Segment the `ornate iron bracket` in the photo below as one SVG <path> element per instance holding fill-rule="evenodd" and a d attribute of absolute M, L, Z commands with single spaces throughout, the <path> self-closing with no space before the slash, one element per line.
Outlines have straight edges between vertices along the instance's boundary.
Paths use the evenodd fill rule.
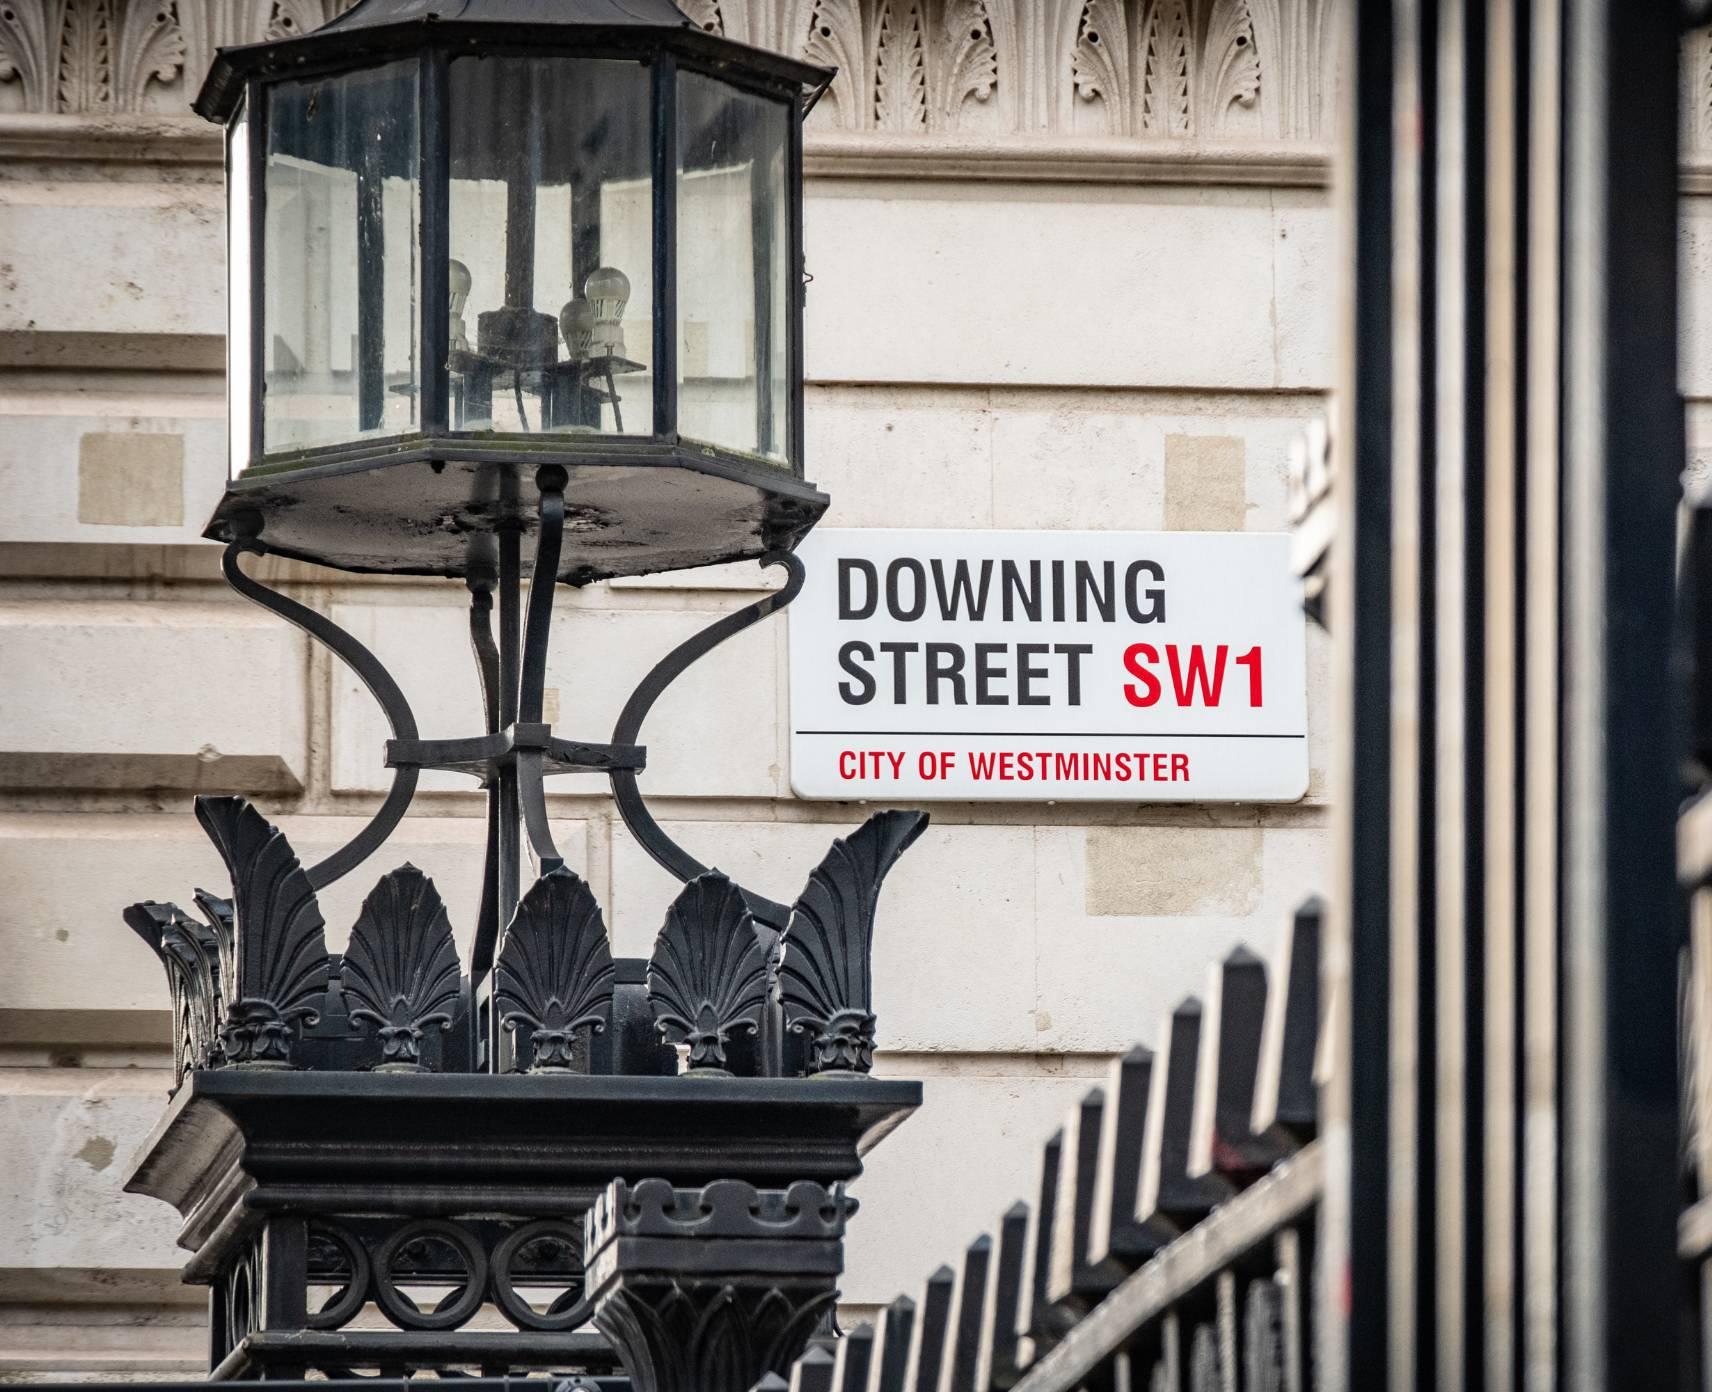
<path fill-rule="evenodd" d="M 241 596 L 289 622 L 333 652 L 357 675 L 383 710 L 396 741 L 416 741 L 419 733 L 409 703 L 395 681 L 369 649 L 325 616 L 253 580 L 242 572 L 237 559 L 246 551 L 265 555 L 265 547 L 252 538 L 229 543 L 222 556 L 222 570 L 229 585 Z M 420 772 L 415 764 L 400 764 L 394 768 L 393 783 L 385 802 L 368 824 L 348 844 L 306 871 L 311 887 L 320 891 L 355 868 L 383 844 L 405 814 L 414 796 Z"/>
<path fill-rule="evenodd" d="M 615 725 L 611 748 L 633 745 L 652 706 L 677 677 L 718 645 L 791 603 L 801 591 L 805 577 L 803 565 L 793 552 L 774 551 L 761 558 L 762 566 L 784 566 L 788 577 L 782 589 L 730 614 L 685 641 L 657 663 L 631 695 Z M 614 768 L 610 779 L 618 809 L 628 829 L 655 861 L 686 885 L 709 869 L 678 845 L 652 817 L 641 795 L 633 769 Z M 741 891 L 752 915 L 776 933 L 783 933 L 790 916 L 790 908 L 746 888 Z"/>

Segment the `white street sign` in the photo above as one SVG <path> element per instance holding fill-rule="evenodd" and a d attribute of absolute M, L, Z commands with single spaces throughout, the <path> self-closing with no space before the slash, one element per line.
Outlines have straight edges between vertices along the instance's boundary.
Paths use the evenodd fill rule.
<path fill-rule="evenodd" d="M 1308 774 L 1304 618 L 1286 534 L 817 529 L 798 549 L 808 578 L 789 610 L 793 790 L 804 798 L 925 800 L 1294 801 L 1306 793 Z"/>

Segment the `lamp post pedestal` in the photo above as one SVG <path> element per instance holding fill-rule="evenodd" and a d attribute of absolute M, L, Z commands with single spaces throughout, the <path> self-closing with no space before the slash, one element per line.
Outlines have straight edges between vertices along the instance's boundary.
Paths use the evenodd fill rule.
<path fill-rule="evenodd" d="M 632 1338 L 604 1338 L 593 1285 L 638 1292 L 700 1271 L 768 1329 L 782 1299 L 818 1313 L 834 1299 L 847 1201 L 840 1187 L 862 1171 L 861 1157 L 921 1103 L 920 1083 L 866 1078 L 798 1079 L 370 1073 L 231 1068 L 190 1074 L 145 1149 L 126 1188 L 170 1202 L 184 1218 L 185 1280 L 210 1287 L 212 1376 L 222 1379 L 461 1368 L 495 1375 L 540 1370 L 602 1374 L 632 1360 Z M 644 1177 L 596 1224 L 618 1241 L 585 1238 L 585 1215 L 624 1177 Z M 759 1371 L 788 1366 L 815 1323 L 773 1331 L 780 1354 Z M 633 1386 L 654 1387 L 638 1364 Z M 650 1218 L 626 1216 L 643 1200 Z M 594 1269 L 585 1280 L 585 1240 Z"/>

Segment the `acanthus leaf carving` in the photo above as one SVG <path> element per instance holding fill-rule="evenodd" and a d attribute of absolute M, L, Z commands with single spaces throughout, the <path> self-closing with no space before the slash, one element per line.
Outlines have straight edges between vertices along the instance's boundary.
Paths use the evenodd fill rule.
<path fill-rule="evenodd" d="M 999 55 L 988 0 L 946 0 L 939 46 L 942 56 L 935 109 L 944 123 L 954 127 L 964 102 L 970 98 L 982 103 L 989 103 L 999 82 Z"/>
<path fill-rule="evenodd" d="M 299 1020 L 313 1020 L 330 975 L 322 915 L 306 872 L 283 834 L 241 797 L 199 796 L 195 802 L 196 817 L 222 856 L 233 881 L 233 927 L 221 936 L 219 969 L 226 1014 L 219 1035 L 226 1063 L 284 1068 L 290 1062 L 292 1026 Z"/>
<path fill-rule="evenodd" d="M 119 35 L 115 71 L 115 103 L 120 109 L 133 111 L 142 109 L 149 82 L 169 84 L 175 81 L 183 70 L 187 52 L 184 34 L 178 18 L 177 0 L 130 0 Z"/>
<path fill-rule="evenodd" d="M 64 11 L 59 41 L 58 66 L 58 107 L 65 111 L 107 112 L 113 108 L 113 33 L 112 0 L 70 0 Z"/>
<path fill-rule="evenodd" d="M 787 1027 L 811 1036 L 811 1056 L 816 1071 L 868 1072 L 872 1065 L 875 1019 L 872 1008 L 872 937 L 878 898 L 888 871 L 927 827 L 926 813 L 896 810 L 877 813 L 847 838 L 836 840 L 794 905 L 783 939 L 778 978 Z"/>
<path fill-rule="evenodd" d="M 342 986 L 353 1006 L 350 1018 L 375 1024 L 382 1046 L 382 1070 L 421 1071 L 420 1042 L 424 1031 L 435 1027 L 443 1031 L 452 1024 L 461 990 L 461 972 L 447 910 L 431 879 L 408 863 L 384 876 L 365 900 L 342 959 Z"/>
<path fill-rule="evenodd" d="M 578 1031 L 604 1032 L 611 1017 L 615 971 L 601 910 L 587 884 L 573 872 L 560 866 L 542 875 L 522 899 L 499 947 L 494 976 L 494 1006 L 502 1027 L 514 1035 L 524 1025 L 531 1030 L 530 1072 L 571 1069 L 574 1065 L 573 1044 Z"/>
<path fill-rule="evenodd" d="M 1104 101 L 1107 112 L 1108 128 L 1114 133 L 1124 133 L 1131 101 L 1127 44 L 1127 22 L 1122 0 L 1084 0 L 1071 59 L 1071 79 L 1076 97 L 1085 102 Z"/>
<path fill-rule="evenodd" d="M 866 29 L 860 0 L 807 0 L 806 17 L 799 27 L 801 55 L 809 61 L 838 69 L 829 94 L 821 100 L 821 112 L 830 107 L 837 123 L 847 129 L 860 131 L 872 123 L 871 89 L 867 87 L 869 66 L 867 58 Z"/>
<path fill-rule="evenodd" d="M 1142 47 L 1143 68 L 1139 126 L 1141 134 L 1179 136 L 1189 135 L 1191 128 L 1192 45 L 1188 15 L 1184 0 L 1159 0 L 1150 14 Z"/>
<path fill-rule="evenodd" d="M 1223 0 L 1214 6 L 1210 16 L 1199 71 L 1202 99 L 1199 115 L 1199 134 L 1216 135 L 1234 109 L 1255 110 L 1261 96 L 1262 71 L 1253 14 L 1248 0 Z"/>
<path fill-rule="evenodd" d="M 873 100 L 874 125 L 881 130 L 923 131 L 927 128 L 926 60 L 922 0 L 881 0 L 875 26 Z"/>
<path fill-rule="evenodd" d="M 696 26 L 707 32 L 723 35 L 727 33 L 724 16 L 722 10 L 720 0 L 680 0 L 680 6 Z"/>
<path fill-rule="evenodd" d="M 727 1060 L 726 1048 L 735 1033 L 757 1033 L 770 989 L 767 953 L 739 887 L 715 870 L 691 880 L 670 906 L 650 960 L 646 985 L 660 1035 L 669 1043 L 686 1045 L 691 1070 L 724 1070 Z"/>

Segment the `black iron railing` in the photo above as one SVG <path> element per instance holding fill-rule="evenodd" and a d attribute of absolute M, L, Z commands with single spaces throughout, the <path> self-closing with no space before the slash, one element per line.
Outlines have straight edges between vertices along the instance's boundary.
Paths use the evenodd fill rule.
<path fill-rule="evenodd" d="M 791 1387 L 806 1392 L 1071 1392 L 1086 1387 L 1219 1389 L 1232 1386 L 1298 1389 L 1310 1386 L 1313 1270 L 1326 1164 L 1316 1134 L 1321 905 L 1312 899 L 1295 914 L 1269 969 L 1241 947 L 1214 968 L 1206 999 L 1188 998 L 1170 1015 L 1157 1052 L 1138 1046 L 1114 1061 L 1105 1083 L 1086 1094 L 1043 1148 L 1034 1204 L 1016 1203 L 966 1249 L 957 1268 L 943 1266 L 930 1276 L 919 1300 L 900 1296 L 869 1326 L 810 1351 L 794 1366 Z"/>

